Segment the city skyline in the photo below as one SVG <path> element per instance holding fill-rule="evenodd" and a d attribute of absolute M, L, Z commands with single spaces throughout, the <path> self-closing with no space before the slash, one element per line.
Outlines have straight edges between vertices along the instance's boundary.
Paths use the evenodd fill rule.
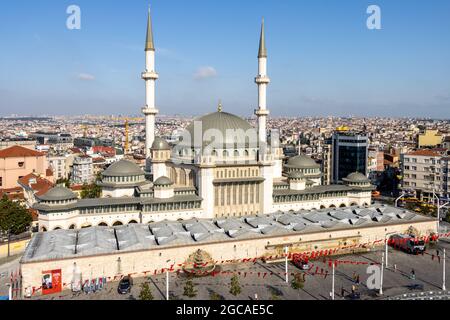
<path fill-rule="evenodd" d="M 449 23 L 446 19 L 448 3 L 440 2 L 442 10 L 428 8 L 423 0 L 401 3 L 377 2 L 381 9 L 382 30 L 369 30 L 366 26 L 368 1 L 356 1 L 339 5 L 329 1 L 322 1 L 318 4 L 306 1 L 276 4 L 272 1 L 238 3 L 234 1 L 223 3 L 201 1 L 187 4 L 179 1 L 164 2 L 155 0 L 151 2 L 157 71 L 160 75 L 156 90 L 156 104 L 162 114 L 196 115 L 215 111 L 219 98 L 223 101 L 224 110 L 244 116 L 250 116 L 257 105 L 257 94 L 253 80 L 257 67 L 255 61 L 258 47 L 260 19 L 265 17 L 268 54 L 268 72 L 272 80 L 268 93 L 268 105 L 273 117 L 290 116 L 329 116 L 446 118 L 450 116 L 449 80 L 445 71 L 450 69 L 448 57 L 450 46 L 441 40 Z M 11 49 L 1 63 L 4 72 L 0 78 L 0 117 L 12 114 L 29 115 L 122 114 L 138 114 L 144 103 L 143 86 L 140 76 L 144 63 L 142 57 L 145 37 L 144 33 L 148 1 L 139 1 L 132 4 L 78 1 L 82 15 L 81 30 L 67 30 L 66 25 L 68 1 L 56 6 L 45 3 L 30 6 L 33 12 L 25 15 L 17 5 L 4 4 L 10 16 L 2 18 L 0 23 L 15 29 L 14 37 L 5 34 L 5 41 Z M 39 17 L 44 10 L 48 17 L 43 21 Z"/>

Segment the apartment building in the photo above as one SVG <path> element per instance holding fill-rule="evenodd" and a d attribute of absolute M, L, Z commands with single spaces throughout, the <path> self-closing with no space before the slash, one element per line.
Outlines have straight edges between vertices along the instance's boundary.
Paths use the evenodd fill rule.
<path fill-rule="evenodd" d="M 88 184 L 92 183 L 94 179 L 93 168 L 93 161 L 91 157 L 82 155 L 84 156 L 79 156 L 75 158 L 73 162 L 71 179 L 74 184 Z"/>
<path fill-rule="evenodd" d="M 450 158 L 445 153 L 434 150 L 419 150 L 404 154 L 401 157 L 403 179 L 402 188 L 405 190 L 413 191 L 419 200 L 431 202 L 433 199 L 433 192 L 435 192 L 438 196 L 447 198 L 450 197 L 449 191 L 450 187 L 450 181 L 449 176 L 450 166 L 449 168 Z"/>

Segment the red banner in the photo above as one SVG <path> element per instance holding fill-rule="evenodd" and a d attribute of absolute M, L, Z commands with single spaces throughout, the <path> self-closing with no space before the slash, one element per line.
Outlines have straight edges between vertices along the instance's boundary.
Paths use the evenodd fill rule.
<path fill-rule="evenodd" d="M 49 294 L 57 293 L 62 291 L 61 270 L 62 269 L 57 269 L 59 270 L 43 271 L 42 282 L 42 294 L 46 295 Z"/>

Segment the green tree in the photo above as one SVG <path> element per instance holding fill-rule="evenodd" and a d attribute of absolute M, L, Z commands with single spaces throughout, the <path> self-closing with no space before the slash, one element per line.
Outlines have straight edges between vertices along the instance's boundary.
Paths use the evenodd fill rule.
<path fill-rule="evenodd" d="M 142 300 L 153 300 L 154 298 L 150 287 L 148 283 L 146 282 L 145 282 L 141 284 L 141 290 L 139 295 L 139 299 Z"/>
<path fill-rule="evenodd" d="M 291 287 L 296 290 L 303 289 L 305 281 L 304 276 L 300 273 L 296 273 L 294 276 L 292 281 L 291 282 Z"/>
<path fill-rule="evenodd" d="M 82 186 L 81 197 L 83 199 L 89 198 L 91 199 L 95 198 L 99 198 L 101 194 L 101 187 L 99 186 L 95 183 L 91 184 L 88 184 L 90 185 L 85 184 Z"/>
<path fill-rule="evenodd" d="M 229 291 L 232 295 L 236 296 L 240 294 L 242 290 L 239 283 L 239 279 L 238 279 L 237 275 L 234 275 L 231 279 L 230 287 L 230 291 Z"/>
<path fill-rule="evenodd" d="M 18 203 L 10 200 L 6 195 L 0 200 L 0 231 L 6 233 L 10 232 L 12 234 L 16 235 L 24 232 L 28 230 L 31 225 L 32 221 L 32 217 L 29 211 L 24 207 Z"/>
<path fill-rule="evenodd" d="M 183 295 L 191 298 L 195 297 L 197 294 L 197 292 L 195 288 L 192 280 L 190 279 L 188 279 L 185 284 L 184 289 L 184 291 Z"/>

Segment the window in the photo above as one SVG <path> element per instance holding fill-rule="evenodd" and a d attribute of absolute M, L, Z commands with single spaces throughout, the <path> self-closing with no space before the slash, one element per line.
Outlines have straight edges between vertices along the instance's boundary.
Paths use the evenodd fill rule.
<path fill-rule="evenodd" d="M 3 183 L 3 179 L 1 176 L 0 178 L 0 187 L 1 187 Z"/>
<path fill-rule="evenodd" d="M 21 169 L 24 165 L 24 162 L 19 162 L 18 165 Z"/>

